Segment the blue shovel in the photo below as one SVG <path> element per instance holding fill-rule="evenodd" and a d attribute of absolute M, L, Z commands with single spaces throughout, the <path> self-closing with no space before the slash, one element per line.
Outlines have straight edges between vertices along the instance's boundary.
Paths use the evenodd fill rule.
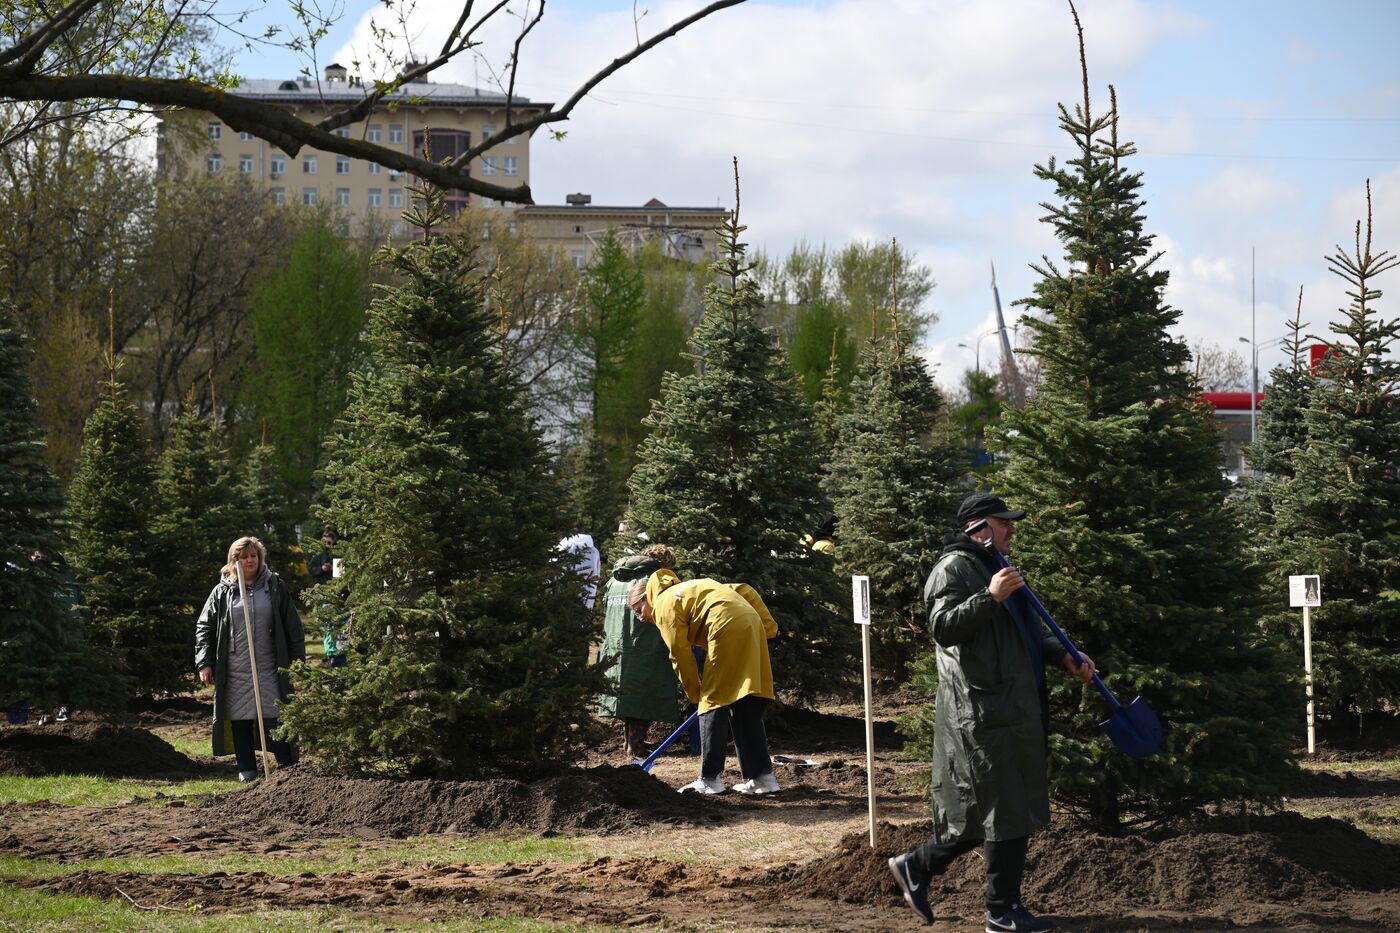
<path fill-rule="evenodd" d="M 676 740 L 698 717 L 698 708 L 668 737 L 656 747 L 654 751 L 644 760 L 635 760 L 631 763 L 639 766 L 648 774 L 651 770 L 655 761 L 672 742 Z"/>
<path fill-rule="evenodd" d="M 1156 751 L 1162 740 L 1162 730 L 1159 720 L 1139 695 L 1124 707 L 1095 672 L 1092 679 L 1111 711 L 1111 715 L 1099 724 L 1118 748 L 1132 758 L 1144 758 Z M 1027 585 L 1022 590 L 1030 604 L 1065 648 L 1077 666 L 1084 663 L 1081 654 Z M 988 541 L 988 549 L 1003 568 L 1011 567 L 1005 558 Z M 985 527 L 985 521 L 968 529 L 968 535 Z"/>

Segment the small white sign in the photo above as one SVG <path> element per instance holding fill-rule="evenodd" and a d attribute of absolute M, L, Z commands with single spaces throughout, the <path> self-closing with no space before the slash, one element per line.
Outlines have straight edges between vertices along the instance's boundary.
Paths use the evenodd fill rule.
<path fill-rule="evenodd" d="M 1289 603 L 1291 608 L 1314 607 L 1320 607 L 1321 603 L 1320 592 L 1320 575 L 1290 575 L 1289 580 Z"/>
<path fill-rule="evenodd" d="M 342 575 L 342 558 L 332 558 L 332 578 L 340 578 Z"/>
<path fill-rule="evenodd" d="M 852 577 L 853 605 L 853 614 L 856 624 L 869 625 L 871 621 L 870 594 L 869 576 L 856 575 Z"/>

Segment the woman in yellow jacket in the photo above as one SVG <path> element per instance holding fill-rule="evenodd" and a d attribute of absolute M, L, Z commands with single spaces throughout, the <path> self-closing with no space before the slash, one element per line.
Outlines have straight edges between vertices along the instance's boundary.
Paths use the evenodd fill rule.
<path fill-rule="evenodd" d="M 767 641 L 777 634 L 777 623 L 756 591 L 746 584 L 728 584 L 705 578 L 682 582 L 672 570 L 662 568 L 635 585 L 629 593 L 629 603 L 635 615 L 658 626 L 683 689 L 700 714 L 701 750 L 701 776 L 679 790 L 718 795 L 727 789 L 721 777 L 725 765 L 727 745 L 732 731 L 743 782 L 734 786 L 736 793 L 764 794 L 778 791 L 762 716 L 775 697 Z M 707 651 L 703 677 L 698 672 L 692 647 Z"/>

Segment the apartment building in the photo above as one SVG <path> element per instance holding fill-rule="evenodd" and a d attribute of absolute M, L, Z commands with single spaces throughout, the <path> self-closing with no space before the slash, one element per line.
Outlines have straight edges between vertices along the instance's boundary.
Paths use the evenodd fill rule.
<path fill-rule="evenodd" d="M 728 214 L 727 209 L 700 207 L 671 207 L 654 198 L 639 207 L 593 205 L 591 195 L 570 194 L 563 205 L 530 205 L 521 207 L 514 213 L 522 232 L 542 245 L 554 247 L 569 255 L 576 267 L 583 268 L 591 261 L 599 243 L 607 231 L 614 231 L 626 248 L 636 249 L 654 240 L 659 241 L 664 254 L 672 258 L 692 262 L 715 259 L 719 227 Z"/>
<path fill-rule="evenodd" d="M 398 233 L 404 230 L 398 215 L 407 207 L 410 175 L 342 155 L 304 148 L 294 157 L 252 134 L 234 131 L 212 114 L 183 114 L 180 119 L 196 121 L 191 134 L 201 142 L 176 156 L 162 133 L 157 146 L 158 164 L 163 171 L 172 169 L 171 158 L 178 158 L 184 171 L 233 173 L 265 188 L 277 203 L 329 204 L 360 215 L 381 215 Z M 422 81 L 410 83 L 386 96 L 366 120 L 336 130 L 339 134 L 406 151 L 420 152 L 427 146 L 434 161 L 455 156 L 495 134 L 505 121 L 505 95 L 463 85 Z M 366 89 L 340 65 L 327 66 L 323 81 L 248 79 L 228 93 L 282 105 L 304 120 L 314 122 L 363 98 Z M 469 174 L 503 186 L 530 183 L 529 134 L 506 139 L 470 163 Z M 484 207 L 503 206 L 494 200 L 454 190 L 447 193 L 447 209 L 454 213 L 469 204 Z M 549 108 L 550 104 L 534 103 L 516 96 L 512 106 L 512 120 L 525 120 Z"/>

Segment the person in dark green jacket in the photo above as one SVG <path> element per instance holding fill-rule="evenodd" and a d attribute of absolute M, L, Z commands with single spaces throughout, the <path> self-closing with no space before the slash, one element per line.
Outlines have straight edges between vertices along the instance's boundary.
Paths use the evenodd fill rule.
<path fill-rule="evenodd" d="M 651 723 L 658 721 L 672 723 L 677 719 L 677 684 L 667 647 L 656 627 L 639 621 L 627 604 L 627 595 L 633 584 L 661 568 L 674 569 L 675 559 L 670 549 L 662 545 L 652 545 L 638 555 L 623 558 L 616 563 L 604 591 L 604 638 L 599 651 L 599 662 L 608 666 L 605 672 L 615 691 L 600 698 L 598 710 L 600 716 L 621 719 L 624 725 L 625 754 L 630 758 L 645 758 L 652 752 L 646 740 Z"/>
<path fill-rule="evenodd" d="M 1054 662 L 1087 682 L 1095 669 L 1088 655 L 1078 667 L 1024 599 L 1025 580 L 1015 567 L 1001 568 L 989 546 L 1006 555 L 1018 520 L 1026 515 L 989 493 L 975 493 L 962 503 L 957 518 L 960 531 L 945 538 L 944 549 L 926 583 L 924 593 L 938 664 L 933 770 L 934 838 L 917 849 L 888 861 L 907 903 L 928 923 L 934 920 L 928 897 L 929 879 L 943 872 L 958 855 L 983 847 L 988 879 L 985 929 L 990 933 L 1051 930 L 1055 924 L 1031 914 L 1021 903 L 1021 885 L 1030 832 L 1050 822 L 1046 765 L 1048 718 L 1045 665 Z"/>

